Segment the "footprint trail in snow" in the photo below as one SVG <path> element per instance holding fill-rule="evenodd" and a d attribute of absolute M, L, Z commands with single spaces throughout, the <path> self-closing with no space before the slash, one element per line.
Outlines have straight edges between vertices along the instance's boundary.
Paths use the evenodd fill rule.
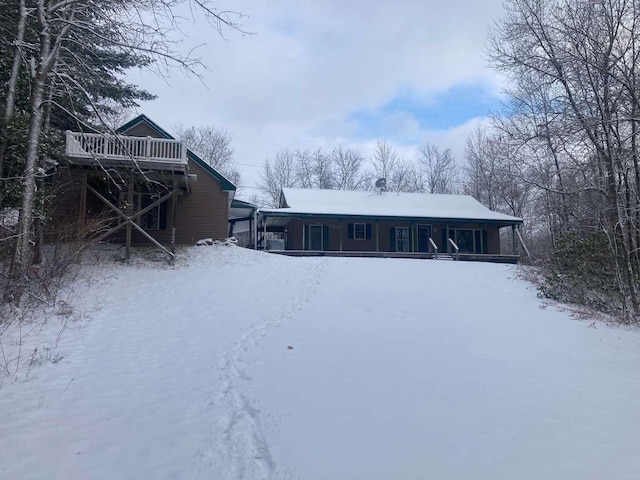
<path fill-rule="evenodd" d="M 225 479 L 234 480 L 244 480 L 282 478 L 291 478 L 289 474 L 284 477 L 276 467 L 261 425 L 261 413 L 255 406 L 251 398 L 250 387 L 251 379 L 243 369 L 243 359 L 246 353 L 254 349 L 265 336 L 294 319 L 295 315 L 305 306 L 323 280 L 327 264 L 326 259 L 319 259 L 314 269 L 310 272 L 305 282 L 292 292 L 291 301 L 274 317 L 254 326 L 246 332 L 225 352 L 219 356 L 218 369 L 222 387 L 215 398 L 208 404 L 209 416 L 218 419 L 213 425 L 211 433 L 204 442 L 197 454 L 206 470 L 213 469 Z"/>

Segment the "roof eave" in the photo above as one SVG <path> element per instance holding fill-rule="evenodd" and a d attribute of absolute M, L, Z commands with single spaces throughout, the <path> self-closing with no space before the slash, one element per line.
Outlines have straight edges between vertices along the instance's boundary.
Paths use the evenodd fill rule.
<path fill-rule="evenodd" d="M 431 216 L 427 217 L 412 216 L 370 215 L 346 214 L 312 213 L 304 213 L 280 211 L 258 210 L 260 215 L 275 217 L 308 218 L 354 219 L 373 219 L 394 220 L 417 221 L 432 221 L 457 223 L 466 222 L 480 222 L 490 224 L 505 226 L 518 225 L 523 223 L 523 219 L 515 218 L 513 220 L 503 219 L 469 218 L 441 217 L 435 217 Z"/>

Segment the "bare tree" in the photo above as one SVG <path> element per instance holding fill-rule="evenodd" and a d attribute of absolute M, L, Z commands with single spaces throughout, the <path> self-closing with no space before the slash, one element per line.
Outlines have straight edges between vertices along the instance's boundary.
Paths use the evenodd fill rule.
<path fill-rule="evenodd" d="M 313 154 L 308 148 L 303 150 L 296 150 L 290 153 L 293 159 L 296 179 L 296 184 L 298 187 L 307 189 L 314 188 L 314 169 Z"/>
<path fill-rule="evenodd" d="M 312 156 L 312 168 L 314 183 L 314 187 L 322 189 L 332 189 L 335 187 L 335 183 L 332 159 L 330 155 L 325 154 L 321 149 L 317 149 Z"/>
<path fill-rule="evenodd" d="M 398 151 L 392 147 L 390 143 L 385 140 L 377 142 L 373 153 L 370 159 L 370 161 L 374 169 L 374 173 L 377 178 L 384 178 L 387 182 L 387 188 L 391 190 L 395 190 L 395 186 L 390 183 L 392 181 L 391 177 L 397 169 L 400 161 Z"/>
<path fill-rule="evenodd" d="M 282 150 L 276 154 L 273 160 L 265 160 L 263 170 L 260 175 L 259 187 L 266 197 L 271 207 L 278 207 L 280 202 L 280 197 L 282 188 L 299 186 L 297 178 L 295 158 L 294 154 L 288 150 Z"/>
<path fill-rule="evenodd" d="M 640 44 L 639 3 L 634 0 L 506 0 L 506 15 L 495 25 L 490 38 L 488 52 L 494 67 L 508 76 L 510 86 L 508 93 L 520 114 L 519 130 L 531 132 L 530 140 L 521 143 L 534 152 L 542 146 L 546 149 L 548 162 L 541 162 L 536 181 L 546 178 L 551 182 L 540 186 L 548 193 L 553 191 L 559 200 L 561 219 L 566 220 L 577 214 L 583 217 L 575 226 L 576 239 L 599 234 L 608 248 L 608 266 L 617 285 L 623 316 L 636 321 L 640 318 L 639 288 L 640 270 L 640 167 L 638 147 L 638 93 L 637 72 L 639 65 L 638 48 Z M 583 210 L 588 204 L 590 212 L 583 216 Z M 565 175 L 571 169 L 576 175 Z M 530 119 L 541 122 L 534 126 Z"/>
<path fill-rule="evenodd" d="M 240 184 L 241 176 L 234 163 L 234 151 L 231 145 L 232 136 L 226 130 L 213 126 L 185 127 L 179 125 L 175 127 L 177 137 L 184 141 L 188 148 L 210 165 L 226 177 L 237 186 Z"/>
<path fill-rule="evenodd" d="M 367 175 L 363 170 L 365 159 L 360 153 L 350 148 L 345 148 L 338 146 L 331 152 L 331 159 L 335 172 L 334 174 L 335 188 L 342 190 L 357 190 L 366 188 L 367 184 L 370 180 Z"/>
<path fill-rule="evenodd" d="M 424 184 L 424 188 L 428 193 L 443 194 L 448 194 L 455 193 L 456 189 L 456 184 L 458 180 L 455 160 L 450 149 L 441 149 L 435 145 L 425 143 L 421 146 L 419 160 L 421 165 Z"/>
<path fill-rule="evenodd" d="M 465 171 L 467 178 L 465 188 L 466 193 L 471 195 L 490 209 L 495 210 L 498 204 L 498 187 L 497 172 L 498 168 L 497 164 L 498 158 L 495 142 L 487 135 L 486 129 L 481 127 L 477 127 L 468 138 L 465 153 L 466 164 Z"/>

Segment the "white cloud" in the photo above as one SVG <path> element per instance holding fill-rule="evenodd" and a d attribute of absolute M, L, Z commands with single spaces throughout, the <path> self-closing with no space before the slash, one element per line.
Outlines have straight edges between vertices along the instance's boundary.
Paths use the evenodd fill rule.
<path fill-rule="evenodd" d="M 142 106 L 140 110 L 168 129 L 177 123 L 200 125 L 211 124 L 224 127 L 233 135 L 237 162 L 257 166 L 283 148 L 330 147 L 340 143 L 369 149 L 376 139 L 356 139 L 357 127 L 348 117 L 355 111 L 379 107 L 393 98 L 399 91 L 411 89 L 429 96 L 462 84 L 481 84 L 491 91 L 498 88 L 499 80 L 485 65 L 482 50 L 488 26 L 502 11 L 502 0 L 473 1 L 469 0 L 399 0 L 394 2 L 285 0 L 279 2 L 239 0 L 218 3 L 219 9 L 239 9 L 251 16 L 243 21 L 245 29 L 256 34 L 244 36 L 227 31 L 225 41 L 203 22 L 185 23 L 182 28 L 190 36 L 184 40 L 184 49 L 206 43 L 198 52 L 211 70 L 203 73 L 204 86 L 198 79 L 174 72 L 168 82 L 148 74 L 132 74 L 131 80 L 159 95 L 159 99 Z M 419 139 L 450 147 L 460 156 L 464 149 L 464 139 L 473 121 L 447 130 L 422 131 L 417 122 L 409 117 L 396 114 L 386 119 L 389 129 L 385 136 L 391 142 L 405 142 L 403 149 L 415 148 L 405 143 L 410 139 Z M 246 182 L 249 186 L 256 181 L 258 168 L 240 166 Z"/>

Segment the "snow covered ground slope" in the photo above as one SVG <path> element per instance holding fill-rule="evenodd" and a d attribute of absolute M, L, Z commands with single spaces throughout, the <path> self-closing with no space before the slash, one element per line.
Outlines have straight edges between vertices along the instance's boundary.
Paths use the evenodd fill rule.
<path fill-rule="evenodd" d="M 64 359 L 36 367 L 26 381 L 6 381 L 0 389 L 0 478 L 13 479 L 396 479 L 638 479 L 640 471 L 640 333 L 577 321 L 554 307 L 543 308 L 532 287 L 514 278 L 513 267 L 479 263 L 390 259 L 287 258 L 230 247 L 206 247 L 190 250 L 189 265 L 176 268 L 110 266 L 102 282 L 82 288 L 85 305 L 101 305 L 84 328 L 66 331 L 59 347 Z"/>

